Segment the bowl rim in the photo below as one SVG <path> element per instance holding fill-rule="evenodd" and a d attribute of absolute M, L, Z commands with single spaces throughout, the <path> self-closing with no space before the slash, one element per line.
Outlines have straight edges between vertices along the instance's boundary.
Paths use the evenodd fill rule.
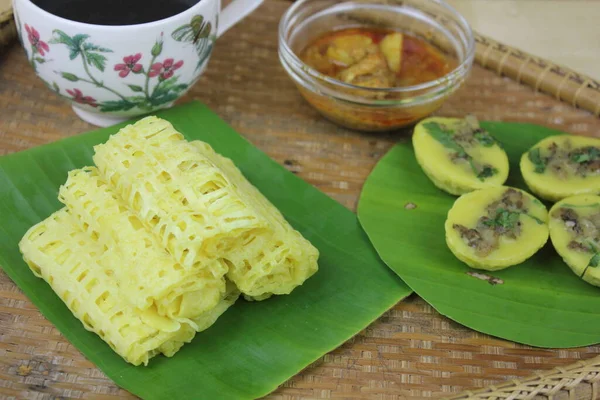
<path fill-rule="evenodd" d="M 279 57 L 289 63 L 292 63 L 295 68 L 300 70 L 312 77 L 328 84 L 335 88 L 344 88 L 344 89 L 365 91 L 373 93 L 405 93 L 430 89 L 450 81 L 454 81 L 455 77 L 461 75 L 464 71 L 469 70 L 474 60 L 476 44 L 472 28 L 468 22 L 454 7 L 442 0 L 427 0 L 441 6 L 452 14 L 466 30 L 466 50 L 464 58 L 454 69 L 443 76 L 436 79 L 415 85 L 386 88 L 370 88 L 356 85 L 344 82 L 321 73 L 301 60 L 289 46 L 285 36 L 286 30 L 297 10 L 299 8 L 311 0 L 296 0 L 292 6 L 288 8 L 281 18 L 278 31 L 280 53 L 283 51 L 287 57 Z M 372 8 L 378 8 L 382 9 L 397 5 L 383 4 L 365 4 Z M 362 5 L 351 1 L 345 1 L 337 4 L 333 7 L 339 7 L 345 4 Z M 380 100 L 376 102 L 384 102 L 389 104 L 390 100 L 384 101 Z M 398 6 L 402 7 L 401 3 Z"/>

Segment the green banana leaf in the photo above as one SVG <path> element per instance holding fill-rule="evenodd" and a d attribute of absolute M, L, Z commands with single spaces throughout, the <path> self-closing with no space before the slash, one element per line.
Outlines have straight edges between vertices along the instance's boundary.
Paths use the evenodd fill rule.
<path fill-rule="evenodd" d="M 145 399 L 249 399 L 265 395 L 308 365 L 353 336 L 412 291 L 378 258 L 353 213 L 283 168 L 247 142 L 206 107 L 197 102 L 160 112 L 156 115 L 168 120 L 190 140 L 198 139 L 208 142 L 220 153 L 232 159 L 246 175 L 283 213 L 290 223 L 314 244 L 321 252 L 319 272 L 291 294 L 251 303 L 240 300 L 208 330 L 199 334 L 172 358 L 158 357 L 152 359 L 148 367 L 135 367 L 126 363 L 95 335 L 85 330 L 43 280 L 35 278 L 21 258 L 17 244 L 28 228 L 61 207 L 57 199 L 58 188 L 66 179 L 68 170 L 92 164 L 93 145 L 103 142 L 122 126 L 103 129 L 0 158 L 0 265 L 39 309 L 82 353 L 120 386 Z"/>
<path fill-rule="evenodd" d="M 554 251 L 550 242 L 532 258 L 517 266 L 491 273 L 471 269 L 454 257 L 445 242 L 444 223 L 448 212 L 456 198 L 436 188 L 418 166 L 410 141 L 405 141 L 396 145 L 376 166 L 364 185 L 358 205 L 358 218 L 382 259 L 418 294 L 442 314 L 472 329 L 502 338 L 534 346 L 561 348 L 589 345 L 600 342 L 600 288 L 592 286 L 579 279 Z M 562 132 L 530 124 L 489 122 L 480 124 L 502 143 L 510 159 L 510 174 L 506 184 L 527 190 L 519 169 L 520 156 L 539 140 Z M 485 273 L 485 276 L 472 276 L 474 272 Z"/>

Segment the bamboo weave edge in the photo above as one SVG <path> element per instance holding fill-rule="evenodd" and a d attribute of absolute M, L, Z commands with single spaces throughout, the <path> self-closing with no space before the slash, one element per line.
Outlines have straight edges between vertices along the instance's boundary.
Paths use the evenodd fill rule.
<path fill-rule="evenodd" d="M 483 35 L 475 33 L 476 48 L 475 61 L 483 67 L 492 70 L 498 74 L 507 76 L 538 91 L 546 92 L 561 101 L 569 103 L 574 107 L 585 109 L 600 117 L 600 81 L 566 67 L 509 46 Z"/>
<path fill-rule="evenodd" d="M 486 388 L 472 391 L 465 391 L 458 395 L 444 398 L 448 400 L 461 400 L 465 399 L 488 400 L 517 400 L 540 399 L 556 400 L 560 399 L 579 400 L 596 399 L 600 398 L 600 356 L 586 361 L 577 362 L 566 367 L 558 367 L 548 371 L 538 373 L 522 380 L 514 380 L 495 386 L 490 386 Z"/>
<path fill-rule="evenodd" d="M 15 39 L 17 35 L 16 26 L 13 17 L 12 8 L 8 7 L 10 8 L 4 10 L 0 10 L 0 50 L 2 50 L 10 44 Z"/>

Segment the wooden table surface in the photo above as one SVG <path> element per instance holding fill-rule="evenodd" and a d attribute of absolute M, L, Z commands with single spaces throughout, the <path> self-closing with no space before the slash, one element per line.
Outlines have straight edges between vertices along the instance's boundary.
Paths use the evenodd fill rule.
<path fill-rule="evenodd" d="M 537 349 L 493 338 L 472 331 L 440 315 L 415 295 L 399 304 L 349 342 L 321 359 L 285 384 L 268 397 L 272 399 L 337 398 L 393 399 L 438 397 L 471 388 L 483 387 L 599 355 L 600 346 L 563 350 Z M 385 134 L 363 134 L 342 129 L 325 120 L 303 101 L 279 63 L 277 52 L 277 24 L 289 1 L 268 0 L 256 12 L 219 39 L 207 71 L 200 81 L 182 101 L 197 99 L 205 103 L 260 149 L 313 185 L 353 210 L 362 185 L 375 163 L 405 132 Z M 4 273 L 0 271 L 0 398 L 35 399 L 73 398 L 126 398 L 132 396 L 117 387 L 75 349 L 39 312 Z M 0 154 L 7 154 L 87 131 L 94 128 L 76 118 L 68 105 L 48 90 L 35 76 L 19 46 L 15 45 L 0 57 Z M 460 117 L 470 112 L 483 120 L 532 122 L 578 134 L 600 136 L 600 120 L 591 115 L 476 66 L 467 83 L 437 114 Z"/>

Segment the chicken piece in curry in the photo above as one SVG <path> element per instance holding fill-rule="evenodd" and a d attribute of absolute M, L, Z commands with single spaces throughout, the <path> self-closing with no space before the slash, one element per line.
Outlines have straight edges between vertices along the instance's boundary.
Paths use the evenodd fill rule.
<path fill-rule="evenodd" d="M 401 32 L 371 28 L 349 28 L 324 34 L 308 45 L 300 54 L 302 61 L 319 72 L 347 83 L 367 88 L 389 88 L 409 86 L 435 80 L 447 74 L 453 67 L 452 59 L 446 56 L 438 49 L 424 40 Z"/>

